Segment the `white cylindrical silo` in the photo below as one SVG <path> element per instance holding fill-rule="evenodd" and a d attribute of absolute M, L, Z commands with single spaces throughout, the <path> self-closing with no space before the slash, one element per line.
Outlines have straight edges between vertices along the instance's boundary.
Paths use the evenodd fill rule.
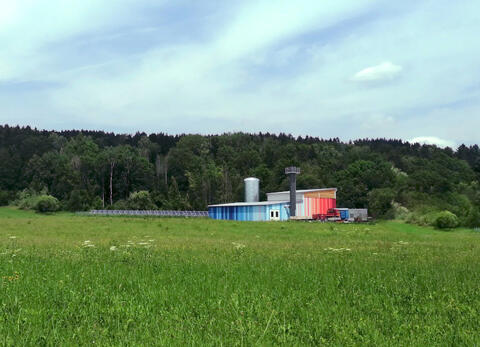
<path fill-rule="evenodd" d="M 245 189 L 245 202 L 259 202 L 259 184 L 260 180 L 257 178 L 251 177 L 249 177 L 244 179 Z"/>

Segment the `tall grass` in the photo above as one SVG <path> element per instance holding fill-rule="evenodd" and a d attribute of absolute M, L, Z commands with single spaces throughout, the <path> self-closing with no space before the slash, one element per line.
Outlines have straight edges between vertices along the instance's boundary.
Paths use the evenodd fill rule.
<path fill-rule="evenodd" d="M 480 234 L 466 230 L 444 232 L 398 223 L 383 223 L 375 225 L 340 225 L 313 223 L 259 223 L 214 221 L 206 219 L 191 219 L 79 217 L 67 214 L 44 216 L 2 207 L 0 211 L 0 344 L 9 345 L 251 345 L 347 345 L 358 344 L 381 345 L 474 345 L 480 343 L 478 321 L 480 306 Z"/>

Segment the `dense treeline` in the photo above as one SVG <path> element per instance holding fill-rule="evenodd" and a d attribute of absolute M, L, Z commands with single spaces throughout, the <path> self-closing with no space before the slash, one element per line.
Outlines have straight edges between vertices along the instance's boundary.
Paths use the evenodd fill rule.
<path fill-rule="evenodd" d="M 298 188 L 327 187 L 338 187 L 338 205 L 348 207 L 368 207 L 374 216 L 392 218 L 409 218 L 420 223 L 433 212 L 447 210 L 455 214 L 463 224 L 475 224 L 479 218 L 480 190 L 480 150 L 478 146 L 460 146 L 457 151 L 424 145 L 406 143 L 399 140 L 368 139 L 345 143 L 335 139 L 324 140 L 312 137 L 294 137 L 284 134 L 251 134 L 239 133 L 207 136 L 154 134 L 121 135 L 96 131 L 41 131 L 27 127 L 10 127 L 6 125 L 0 128 L 0 202 L 4 204 L 40 193 L 52 195 L 58 199 L 63 209 L 82 210 L 93 208 L 127 208 L 132 205 L 138 208 L 185 209 L 204 210 L 209 203 L 243 201 L 243 177 L 254 176 L 261 179 L 261 193 L 289 189 L 283 168 L 293 165 L 300 166 L 303 172 L 298 178 Z"/>

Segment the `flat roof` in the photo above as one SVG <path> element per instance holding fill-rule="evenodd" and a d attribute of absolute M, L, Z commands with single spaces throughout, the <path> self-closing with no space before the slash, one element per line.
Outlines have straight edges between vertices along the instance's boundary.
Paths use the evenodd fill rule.
<path fill-rule="evenodd" d="M 296 193 L 307 193 L 321 191 L 330 191 L 332 190 L 337 191 L 337 188 L 320 188 L 318 189 L 312 189 L 300 190 L 296 190 Z M 283 194 L 291 192 L 289 191 L 283 191 L 279 192 L 275 192 L 267 193 L 267 195 L 278 194 Z"/>
<path fill-rule="evenodd" d="M 208 207 L 222 207 L 241 206 L 258 206 L 269 205 L 282 204 L 289 203 L 289 201 L 264 201 L 262 202 L 242 202 L 228 203 L 222 204 L 208 205 Z"/>

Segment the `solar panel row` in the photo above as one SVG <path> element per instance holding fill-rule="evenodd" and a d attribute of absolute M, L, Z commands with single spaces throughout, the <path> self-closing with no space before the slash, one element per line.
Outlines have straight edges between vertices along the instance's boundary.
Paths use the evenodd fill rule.
<path fill-rule="evenodd" d="M 208 217 L 208 211 L 182 211 L 160 210 L 93 210 L 88 214 L 93 215 L 130 215 L 153 216 L 171 216 L 192 217 Z"/>

